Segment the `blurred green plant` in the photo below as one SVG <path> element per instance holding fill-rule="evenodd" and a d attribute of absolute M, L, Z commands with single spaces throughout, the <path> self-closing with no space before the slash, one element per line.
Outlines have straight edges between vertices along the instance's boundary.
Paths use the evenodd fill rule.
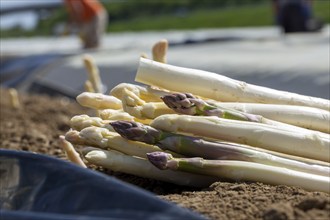
<path fill-rule="evenodd" d="M 220 9 L 215 8 L 213 9 L 200 9 L 187 12 L 184 15 L 180 14 L 173 14 L 172 16 L 164 15 L 158 15 L 151 18 L 148 16 L 142 16 L 136 17 L 129 21 L 113 21 L 107 30 L 111 32 L 126 31 L 158 30 L 179 29 L 186 29 L 209 28 L 232 27 L 261 26 L 272 25 L 272 18 L 270 15 L 270 10 L 264 5 L 259 5 L 257 6 L 232 7 L 228 6 Z"/>

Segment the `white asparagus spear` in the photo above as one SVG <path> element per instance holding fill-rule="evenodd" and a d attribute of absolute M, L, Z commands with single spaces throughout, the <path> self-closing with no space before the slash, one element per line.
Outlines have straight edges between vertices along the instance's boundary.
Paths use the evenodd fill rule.
<path fill-rule="evenodd" d="M 92 126 L 106 128 L 110 131 L 114 131 L 112 127 L 109 123 L 112 121 L 108 120 L 102 120 L 101 118 L 97 117 L 91 117 L 87 115 L 77 115 L 71 118 L 69 123 L 71 128 L 72 128 L 79 131 L 87 127 L 91 127 Z"/>
<path fill-rule="evenodd" d="M 291 125 L 286 123 L 280 122 L 263 117 L 264 116 L 244 112 L 229 108 L 222 107 L 216 104 L 208 102 L 196 97 L 191 94 L 179 93 L 174 93 L 174 94 L 163 96 L 162 99 L 166 105 L 175 111 L 180 114 L 194 115 L 199 116 L 216 116 L 222 118 L 235 120 L 248 121 L 266 124 L 270 125 L 284 129 L 295 131 L 303 133 L 311 133 L 311 130 L 297 126 Z M 317 131 L 313 131 L 319 133 L 317 134 L 326 138 L 329 138 L 329 134 L 327 134 Z"/>
<path fill-rule="evenodd" d="M 170 114 L 175 113 L 175 111 L 169 108 L 165 103 L 161 102 L 149 102 L 147 103 L 143 100 L 139 98 L 136 94 L 131 91 L 125 89 L 125 93 L 122 99 L 122 106 L 124 110 L 124 111 L 137 118 L 144 119 L 153 119 L 160 115 L 165 114 Z"/>
<path fill-rule="evenodd" d="M 121 152 L 129 155 L 138 156 L 142 158 L 146 158 L 146 153 L 158 151 L 163 151 L 159 147 L 152 145 L 147 144 L 140 142 L 136 142 L 127 140 L 119 135 L 118 133 L 112 132 L 104 128 L 94 127 L 88 127 L 83 129 L 79 132 L 74 130 L 68 131 L 65 136 L 66 140 L 74 144 L 91 146 L 98 147 L 104 149 L 110 148 Z"/>
<path fill-rule="evenodd" d="M 112 127 L 109 123 L 116 120 L 134 121 L 139 122 L 145 124 L 150 124 L 151 120 L 147 119 L 139 119 L 132 116 L 129 116 L 125 114 L 115 115 L 109 118 L 113 118 L 111 119 L 104 119 L 97 117 L 91 117 L 87 115 L 83 114 L 84 115 L 77 115 L 71 118 L 69 123 L 71 128 L 72 128 L 79 131 L 83 129 L 84 128 L 94 126 L 108 129 L 110 131 L 114 131 Z"/>
<path fill-rule="evenodd" d="M 90 108 L 99 110 L 104 109 L 120 109 L 122 108 L 122 104 L 120 100 L 114 96 L 106 95 L 99 93 L 84 92 L 79 95 L 78 95 L 76 99 L 79 104 L 85 107 L 89 107 Z"/>
<path fill-rule="evenodd" d="M 330 162 L 330 134 L 328 139 L 320 136 L 315 132 L 311 132 L 311 134 L 290 131 L 265 124 L 224 119 L 213 116 L 193 116 L 169 114 L 157 117 L 150 125 L 158 129 L 173 132 L 191 133 L 197 136 L 212 138 L 239 143 L 262 148 L 283 153 Z"/>
<path fill-rule="evenodd" d="M 124 95 L 126 94 L 125 90 L 131 91 L 132 92 L 140 98 L 148 102 L 157 102 L 161 101 L 160 97 L 171 93 L 170 91 L 162 90 L 159 89 L 154 87 L 148 86 L 143 86 L 127 83 L 121 83 L 116 86 L 110 91 L 110 95 L 114 96 L 119 99 L 122 100 Z"/>
<path fill-rule="evenodd" d="M 174 91 L 191 93 L 203 97 L 226 102 L 248 102 L 265 103 L 280 104 L 297 105 L 314 107 L 330 111 L 330 101 L 325 99 L 302 95 L 250 84 L 229 78 L 219 74 L 193 69 L 186 68 L 165 64 L 142 58 L 141 57 L 135 81 L 149 85 L 153 85 L 162 88 Z"/>
<path fill-rule="evenodd" d="M 119 120 L 134 121 L 134 117 L 129 114 L 121 109 L 106 109 L 102 110 L 99 110 L 99 115 L 101 119 L 106 120 Z"/>
<path fill-rule="evenodd" d="M 147 54 L 143 52 L 143 53 L 140 54 L 140 57 L 147 58 L 148 58 L 148 55 Z"/>
<path fill-rule="evenodd" d="M 219 178 L 177 171 L 166 170 L 162 171 L 155 167 L 148 161 L 144 159 L 130 156 L 112 150 L 108 151 L 97 149 L 90 151 L 84 156 L 86 160 L 93 164 L 107 168 L 117 172 L 121 172 L 147 178 L 159 180 L 180 185 L 196 187 L 206 187 L 210 185 L 214 182 L 219 179 Z"/>
<path fill-rule="evenodd" d="M 221 107 L 233 109 L 244 112 L 254 114 L 261 115 L 266 118 L 290 124 L 297 126 L 328 133 L 330 133 L 330 112 L 325 110 L 304 106 L 281 105 L 275 104 L 248 103 L 230 102 L 219 102 L 207 100 L 216 105 Z"/>
<path fill-rule="evenodd" d="M 145 124 L 149 124 L 151 123 L 151 119 L 143 119 L 135 117 L 126 112 L 122 110 L 105 109 L 99 111 L 100 117 L 104 120 L 108 120 L 112 121 L 117 120 L 134 121 L 139 122 Z"/>
<path fill-rule="evenodd" d="M 154 47 L 153 45 L 152 50 L 153 60 L 158 61 L 156 62 L 166 63 L 167 61 L 166 57 L 168 48 L 168 41 L 165 39 L 163 39 L 154 44 Z"/>
<path fill-rule="evenodd" d="M 95 91 L 93 86 L 90 80 L 86 80 L 84 86 L 86 92 L 93 92 L 94 94 Z"/>
<path fill-rule="evenodd" d="M 65 152 L 66 155 L 68 159 L 69 160 L 74 163 L 84 168 L 86 168 L 86 166 L 85 164 L 80 157 L 79 153 L 75 151 L 75 150 L 72 144 L 66 140 L 65 141 L 65 137 L 61 135 L 59 138 L 59 142 L 61 146 Z"/>
<path fill-rule="evenodd" d="M 87 81 L 91 82 L 92 86 L 94 91 L 98 93 L 102 93 L 103 87 L 99 73 L 99 70 L 93 58 L 89 55 L 85 54 L 83 57 L 83 61 L 87 71 L 89 80 Z"/>
<path fill-rule="evenodd" d="M 175 170 L 207 175 L 216 176 L 220 178 L 226 178 L 237 181 L 256 181 L 274 185 L 285 185 L 302 187 L 304 189 L 312 191 L 320 191 L 330 193 L 330 179 L 325 176 L 321 176 L 313 174 L 296 171 L 285 168 L 250 162 L 230 160 L 205 160 L 202 158 L 197 157 L 193 158 L 175 158 L 171 155 L 163 152 L 154 152 L 148 154 L 149 161 L 162 170 L 167 169 Z"/>
<path fill-rule="evenodd" d="M 11 107 L 14 109 L 19 109 L 21 105 L 20 104 L 20 103 L 17 90 L 15 88 L 11 88 L 7 91 L 9 91 L 10 101 Z"/>

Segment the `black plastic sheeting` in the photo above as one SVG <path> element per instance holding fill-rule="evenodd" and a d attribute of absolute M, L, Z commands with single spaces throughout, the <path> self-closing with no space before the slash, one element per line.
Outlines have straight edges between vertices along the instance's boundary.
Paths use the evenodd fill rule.
<path fill-rule="evenodd" d="M 49 54 L 33 55 L 27 56 L 15 57 L 8 59 L 3 59 L 0 63 L 1 72 L 0 73 L 1 85 L 7 87 L 17 87 L 23 84 L 31 75 L 35 74 L 36 70 L 53 62 L 59 59 L 64 57 L 66 55 L 58 54 Z"/>
<path fill-rule="evenodd" d="M 98 172 L 80 167 L 65 161 L 47 156 L 27 152 L 4 150 L 0 150 L 0 219 L 17 220 L 23 220 L 31 219 L 35 220 L 76 219 L 80 220 L 91 219 L 95 220 L 108 219 L 160 220 L 171 219 L 205 219 L 202 216 L 180 207 L 174 204 L 161 200 L 151 193 L 134 186 Z"/>

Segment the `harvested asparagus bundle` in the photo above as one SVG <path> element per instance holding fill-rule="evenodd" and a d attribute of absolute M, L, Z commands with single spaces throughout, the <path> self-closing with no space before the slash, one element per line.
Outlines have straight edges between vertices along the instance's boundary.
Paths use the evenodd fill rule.
<path fill-rule="evenodd" d="M 329 111 L 330 111 L 330 101 L 325 99 L 308 96 L 272 89 L 266 87 L 258 86 L 239 81 L 214 73 L 193 69 L 179 67 L 161 63 L 146 59 L 141 58 L 136 76 L 135 81 L 149 85 L 155 86 L 173 91 L 190 93 L 215 100 L 227 102 L 249 102 L 260 103 L 283 104 L 315 107 Z"/>
<path fill-rule="evenodd" d="M 92 127 L 88 127 L 83 129 L 79 132 L 74 130 L 68 131 L 65 136 L 65 139 L 73 144 L 82 145 L 92 146 L 97 147 L 104 149 L 111 148 L 111 149 L 119 151 L 128 155 L 132 155 L 137 156 L 144 158 L 146 157 L 146 153 L 157 151 L 162 151 L 159 147 L 147 144 L 141 142 L 137 142 L 129 141 L 122 137 L 117 133 L 109 131 L 105 128 Z"/>
<path fill-rule="evenodd" d="M 254 122 L 272 125 L 278 127 L 289 130 L 310 133 L 311 131 L 300 127 L 291 125 L 268 119 L 260 115 L 250 114 L 252 113 L 246 113 L 239 111 L 219 106 L 213 104 L 196 97 L 191 94 L 179 93 L 174 93 L 176 94 L 166 95 L 161 98 L 167 106 L 177 112 L 182 114 L 204 116 L 216 116 L 221 118 L 237 120 Z M 330 136 L 327 134 L 319 133 L 319 135 L 327 138 Z"/>
<path fill-rule="evenodd" d="M 293 125 L 323 132 L 330 133 L 330 112 L 325 110 L 304 106 L 281 105 L 275 104 L 249 103 L 227 102 L 219 102 L 208 100 L 207 102 L 220 107 L 234 109 L 243 112 L 253 114 L 261 115 L 269 119 L 275 120 L 281 122 Z"/>
<path fill-rule="evenodd" d="M 109 124 L 123 137 L 129 140 L 138 141 L 159 146 L 162 150 L 168 150 L 190 157 L 201 157 L 205 159 L 216 159 L 235 160 L 253 162 L 269 165 L 282 167 L 304 172 L 326 176 L 330 175 L 329 163 L 325 163 L 324 165 L 317 165 L 318 161 L 310 160 L 283 154 L 280 155 L 275 153 L 262 151 L 246 146 L 233 143 L 221 142 L 213 142 L 194 137 L 167 132 L 162 131 L 149 126 L 134 122 L 124 121 L 116 121 Z"/>
<path fill-rule="evenodd" d="M 84 158 L 91 163 L 109 168 L 113 170 L 174 183 L 179 185 L 206 186 L 217 180 L 224 178 L 234 180 L 259 181 L 271 184 L 283 184 L 297 186 L 310 190 L 329 192 L 330 158 L 330 135 L 305 129 L 306 128 L 330 133 L 330 101 L 323 99 L 296 94 L 248 84 L 219 75 L 202 71 L 177 67 L 165 64 L 167 45 L 163 42 L 153 47 L 153 57 L 157 62 L 141 58 L 136 80 L 148 85 L 148 87 L 125 83 L 121 83 L 111 90 L 110 95 L 88 92 L 83 93 L 77 97 L 77 101 L 83 106 L 96 109 L 101 118 L 82 115 L 73 117 L 70 122 L 73 129 L 66 133 L 65 139 L 73 144 L 91 146 L 83 150 Z M 86 59 L 86 66 L 91 76 L 99 73 L 92 60 Z M 101 84 L 97 87 L 92 81 L 99 81 L 91 78 L 86 85 L 90 91 L 101 92 Z M 169 95 L 174 92 L 188 92 L 194 94 L 194 96 L 180 94 L 175 97 Z M 218 101 L 235 102 L 236 107 L 225 107 L 234 103 L 224 103 Z M 282 109 L 271 111 L 264 109 L 275 107 Z M 160 171 L 150 163 L 162 169 L 174 169 L 172 170 Z M 177 115 L 176 111 L 189 115 Z"/>
<path fill-rule="evenodd" d="M 147 103 L 132 92 L 128 90 L 126 90 L 122 100 L 122 106 L 124 110 L 125 111 L 131 115 L 138 118 L 143 119 L 153 119 L 161 115 L 166 114 L 174 114 L 175 112 L 164 104 L 163 102 L 149 102 Z"/>
<path fill-rule="evenodd" d="M 238 143 L 244 144 L 283 153 L 308 158 L 329 162 L 330 160 L 330 138 L 324 138 L 323 136 L 319 136 L 317 132 L 311 132 L 310 134 L 290 131 L 269 125 L 251 122 L 224 119 L 213 116 L 195 116 L 170 114 L 159 116 L 149 125 L 158 129 L 176 133 L 177 132 L 190 133 L 196 136 L 206 137 L 211 138 Z"/>
<path fill-rule="evenodd" d="M 113 96 L 105 95 L 101 93 L 94 93 L 88 92 L 84 92 L 79 95 L 78 95 L 76 99 L 79 104 L 85 107 L 87 107 L 98 110 L 105 109 L 120 109 L 122 108 L 122 104 L 120 100 L 117 98 Z"/>
<path fill-rule="evenodd" d="M 191 158 L 175 158 L 170 154 L 162 152 L 153 152 L 147 154 L 149 161 L 157 167 L 162 170 L 168 169 L 205 175 L 215 176 L 221 178 L 225 178 L 236 181 L 246 181 L 261 182 L 273 185 L 282 185 L 297 186 L 307 190 L 316 191 L 320 191 L 330 193 L 330 181 L 329 177 L 305 173 L 284 168 L 250 162 L 229 160 L 205 160 L 199 157 Z"/>
<path fill-rule="evenodd" d="M 180 185 L 196 187 L 207 187 L 220 178 L 184 172 L 167 170 L 162 171 L 158 169 L 154 166 L 147 160 L 126 155 L 112 150 L 108 151 L 97 149 L 92 150 L 90 147 L 90 151 L 85 154 L 84 158 L 91 163 L 100 166 L 110 169 L 114 171 L 121 172 L 147 178 L 159 180 Z"/>

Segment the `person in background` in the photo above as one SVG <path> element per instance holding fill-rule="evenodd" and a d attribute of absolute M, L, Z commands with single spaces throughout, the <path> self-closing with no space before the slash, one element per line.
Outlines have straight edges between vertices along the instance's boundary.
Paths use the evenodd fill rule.
<path fill-rule="evenodd" d="M 312 7 L 312 0 L 273 0 L 273 6 L 277 24 L 280 25 L 284 33 L 299 32 L 304 32 L 317 31 L 322 28 L 322 23 L 320 20 L 313 18 Z"/>
<path fill-rule="evenodd" d="M 86 49 L 92 48 L 96 48 L 100 46 L 101 40 L 103 34 L 106 30 L 108 22 L 108 16 L 107 12 L 101 3 L 97 0 L 64 0 L 64 1 L 69 13 L 71 22 L 78 28 L 79 35 L 83 43 L 83 47 Z"/>

